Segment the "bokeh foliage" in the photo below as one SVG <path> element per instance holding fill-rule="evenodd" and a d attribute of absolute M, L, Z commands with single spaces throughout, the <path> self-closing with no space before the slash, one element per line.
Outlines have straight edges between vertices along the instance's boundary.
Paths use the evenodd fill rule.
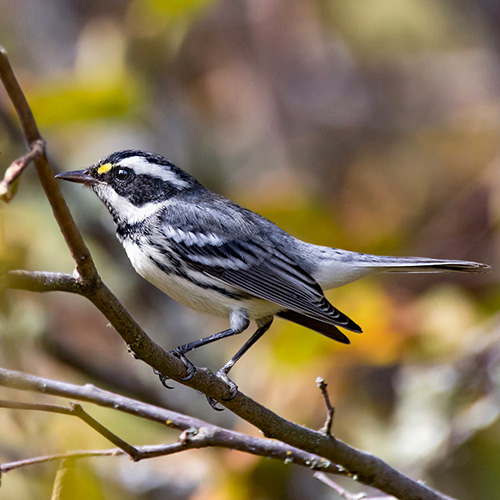
<path fill-rule="evenodd" d="M 477 260 L 499 267 L 498 244 L 500 177 L 498 150 L 500 86 L 499 43 L 500 11 L 491 2 L 400 0 L 337 2 L 330 0 L 239 0 L 29 1 L 0 0 L 0 32 L 49 148 L 50 157 L 61 170 L 83 168 L 116 149 L 137 148 L 158 151 L 198 177 L 207 186 L 264 215 L 298 237 L 311 242 L 365 252 L 400 255 L 409 254 Z M 500 435 L 498 316 L 500 298 L 497 270 L 488 276 L 401 275 L 370 279 L 327 293 L 332 302 L 364 327 L 362 336 L 352 335 L 352 346 L 340 346 L 303 328 L 279 320 L 232 372 L 244 392 L 292 420 L 320 428 L 325 410 L 314 382 L 318 375 L 326 379 L 337 410 L 334 427 L 336 435 L 462 499 L 491 498 L 500 488 L 498 470 Z M 11 292 L 0 330 L 1 365 L 78 383 L 93 383 L 249 432 L 253 430 L 227 413 L 213 413 L 202 397 L 183 387 L 167 393 L 147 368 L 134 361 L 100 315 L 78 297 Z M 49 465 L 8 473 L 1 486 L 8 498 L 48 498 L 56 477 L 67 487 L 66 498 L 81 498 L 278 499 L 334 498 L 333 493 L 305 471 L 232 452 L 210 449 L 133 465 L 124 459 L 94 459 L 59 469 Z M 114 236 L 108 214 L 91 194 L 74 186 L 62 187 L 106 282 L 153 337 L 168 348 L 226 327 L 225 321 L 207 318 L 178 306 L 134 274 Z M 1 262 L 8 267 L 71 272 L 72 263 L 33 172 L 24 175 L 16 199 L 2 209 Z M 2 461 L 67 450 L 109 446 L 89 429 L 62 416 L 40 415 L 2 410 L 0 445 Z M 169 440 L 164 430 L 94 408 L 92 412 L 133 445 Z M 25 149 L 4 92 L 0 92 L 0 157 L 3 168 Z M 195 361 L 215 370 L 236 351 L 244 339 L 235 338 L 192 355 Z M 27 398 L 4 390 L 3 398 Z"/>

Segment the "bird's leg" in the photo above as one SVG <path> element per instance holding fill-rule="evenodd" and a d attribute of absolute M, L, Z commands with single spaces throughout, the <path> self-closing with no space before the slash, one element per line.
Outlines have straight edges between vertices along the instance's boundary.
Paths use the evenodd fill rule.
<path fill-rule="evenodd" d="M 228 329 L 198 340 L 179 346 L 169 352 L 179 358 L 184 364 L 187 370 L 187 375 L 180 380 L 189 380 L 193 376 L 196 371 L 196 369 L 192 362 L 188 360 L 185 354 L 190 351 L 197 348 L 230 336 L 241 333 L 244 329 L 237 331 L 232 328 Z"/>
<path fill-rule="evenodd" d="M 188 380 L 193 376 L 196 371 L 195 366 L 186 358 L 185 354 L 190 351 L 197 348 L 208 344 L 227 337 L 242 333 L 248 327 L 250 322 L 246 311 L 240 309 L 232 311 L 230 318 L 231 328 L 206 337 L 180 346 L 169 352 L 177 357 L 185 364 L 187 371 L 187 375 L 180 380 Z"/>
<path fill-rule="evenodd" d="M 227 384 L 230 390 L 230 395 L 228 398 L 224 398 L 225 401 L 229 401 L 235 397 L 238 389 L 237 385 L 231 380 L 229 379 L 228 374 L 234 365 L 269 329 L 273 321 L 273 317 L 265 318 L 264 322 L 262 322 L 257 330 L 250 338 L 226 364 L 222 368 L 217 371 L 216 375 Z"/>

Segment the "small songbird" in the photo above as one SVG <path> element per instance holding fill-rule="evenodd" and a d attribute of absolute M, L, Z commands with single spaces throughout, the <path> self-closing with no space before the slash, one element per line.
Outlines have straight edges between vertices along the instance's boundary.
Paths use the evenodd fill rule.
<path fill-rule="evenodd" d="M 172 351 L 187 367 L 189 378 L 196 370 L 184 355 L 189 351 L 223 338 L 241 333 L 247 329 L 251 319 L 257 323 L 257 330 L 236 354 L 216 374 L 228 384 L 233 398 L 238 388 L 228 377 L 228 373 L 238 359 L 269 329 L 275 315 L 307 327 L 341 343 L 349 344 L 349 339 L 337 327 L 360 334 L 361 328 L 326 299 L 323 291 L 341 286 L 367 276 L 387 272 L 427 273 L 448 271 L 483 273 L 490 269 L 488 265 L 468 261 L 369 255 L 307 243 L 292 236 L 267 219 L 205 188 L 193 177 L 160 155 L 138 150 L 126 150 L 113 153 L 87 169 L 59 174 L 56 178 L 83 184 L 91 188 L 107 207 L 116 225 L 116 233 L 136 271 L 147 280 L 176 300 L 196 310 L 229 318 L 230 328 L 202 339 L 182 345 Z"/>

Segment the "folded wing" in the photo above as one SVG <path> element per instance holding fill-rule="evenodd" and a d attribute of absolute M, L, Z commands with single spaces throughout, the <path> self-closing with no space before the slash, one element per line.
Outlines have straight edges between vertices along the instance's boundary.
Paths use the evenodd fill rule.
<path fill-rule="evenodd" d="M 282 316 L 308 327 L 304 318 L 310 318 L 315 326 L 313 329 L 335 339 L 335 330 L 324 328 L 327 333 L 320 331 L 321 324 L 338 326 L 354 332 L 361 332 L 361 328 L 349 318 L 330 304 L 318 283 L 294 261 L 270 243 L 262 241 L 257 235 L 253 238 L 233 240 L 225 239 L 219 235 L 200 232 L 184 232 L 178 228 L 169 227 L 163 232 L 166 239 L 175 239 L 175 245 L 169 245 L 171 249 L 177 253 L 194 268 L 257 297 L 275 303 L 293 312 Z M 337 340 L 345 343 L 344 335 L 338 331 Z"/>

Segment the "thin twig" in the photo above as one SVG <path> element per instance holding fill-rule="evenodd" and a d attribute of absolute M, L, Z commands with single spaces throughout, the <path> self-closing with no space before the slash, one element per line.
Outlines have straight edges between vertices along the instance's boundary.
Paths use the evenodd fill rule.
<path fill-rule="evenodd" d="M 328 436 L 332 436 L 331 431 L 335 409 L 331 404 L 329 396 L 327 390 L 327 385 L 325 381 L 320 376 L 316 380 L 316 384 L 320 390 L 323 397 L 327 412 L 327 417 L 325 423 L 323 427 L 320 431 L 321 432 Z"/>
<path fill-rule="evenodd" d="M 0 182 L 0 200 L 7 202 L 10 202 L 15 194 L 15 183 L 26 168 L 34 159 L 43 154 L 45 145 L 42 140 L 36 140 L 31 145 L 28 153 L 12 162 L 5 172 L 3 179 Z"/>
<path fill-rule="evenodd" d="M 72 413 L 71 408 L 63 407 L 56 405 L 36 403 L 32 403 L 20 402 L 5 400 L 0 400 L 0 407 L 9 409 L 30 410 L 41 411 L 60 414 L 68 415 Z"/>
<path fill-rule="evenodd" d="M 80 450 L 57 454 L 47 455 L 0 464 L 0 474 L 9 472 L 22 467 L 69 459 L 79 459 L 93 457 L 99 457 L 118 456 L 129 455 L 122 448 L 114 448 L 113 449 L 97 450 Z M 158 445 L 148 445 L 137 447 L 137 456 L 136 461 L 144 459 L 155 458 L 169 455 L 189 450 L 202 448 L 210 445 L 202 439 L 186 442 L 178 441 L 174 443 Z"/>
<path fill-rule="evenodd" d="M 352 494 L 350 493 L 338 484 L 325 474 L 320 472 L 317 472 L 312 475 L 320 481 L 325 484 L 332 489 L 342 498 L 346 500 L 359 500 L 363 498 L 367 499 L 365 494 Z"/>
<path fill-rule="evenodd" d="M 362 500 L 360 499 L 369 500 L 398 500 L 392 496 L 385 496 L 369 497 L 364 493 L 351 493 L 342 487 L 323 472 L 314 472 L 314 477 L 321 481 L 332 489 L 341 497 L 346 500 Z"/>
<path fill-rule="evenodd" d="M 71 413 L 82 420 L 100 434 L 128 454 L 134 460 L 138 459 L 139 452 L 136 448 L 120 438 L 105 427 L 92 417 L 84 410 L 80 404 L 76 403 L 71 403 Z"/>
<path fill-rule="evenodd" d="M 117 436 L 106 428 L 87 413 L 79 403 L 72 403 L 70 407 L 65 407 L 54 405 L 36 403 L 16 402 L 12 401 L 0 400 L 0 408 L 41 411 L 61 414 L 66 415 L 75 416 L 79 418 L 112 443 L 120 448 L 135 460 L 138 454 L 137 449 Z"/>
<path fill-rule="evenodd" d="M 42 456 L 0 464 L 0 474 L 6 473 L 19 468 L 31 465 L 35 465 L 54 461 L 63 460 L 67 458 L 77 459 L 80 458 L 85 458 L 97 456 L 116 456 L 126 454 L 119 448 L 113 448 L 115 449 L 101 450 L 86 450 L 69 452 L 65 453 Z"/>

